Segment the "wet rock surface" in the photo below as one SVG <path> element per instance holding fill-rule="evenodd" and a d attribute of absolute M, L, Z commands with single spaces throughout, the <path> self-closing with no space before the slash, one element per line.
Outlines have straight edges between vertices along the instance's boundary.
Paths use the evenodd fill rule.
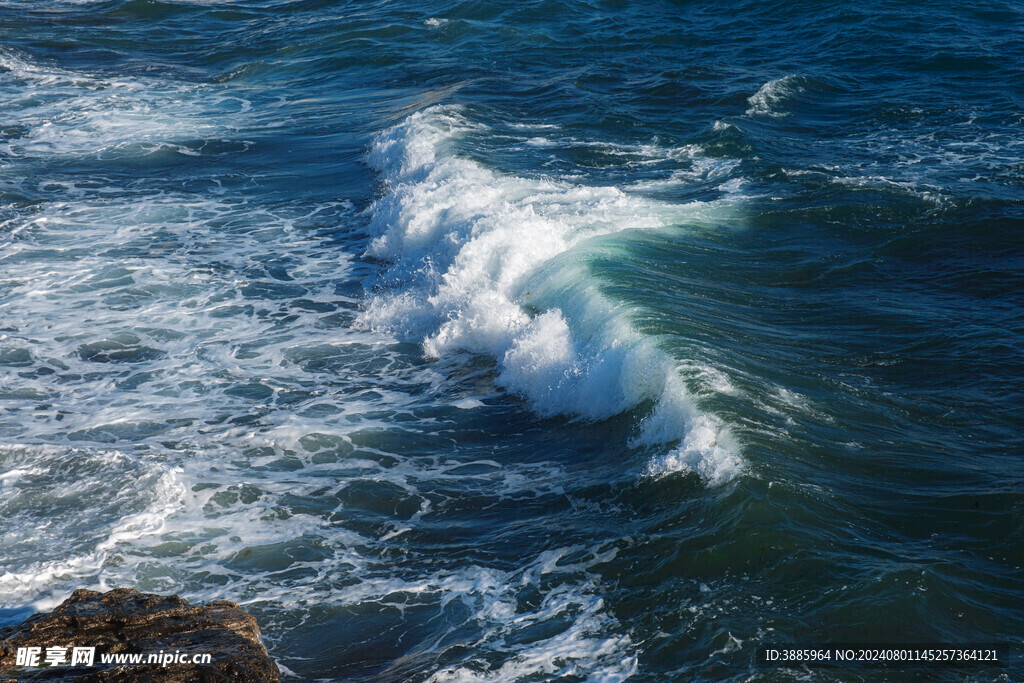
<path fill-rule="evenodd" d="M 172 682 L 243 681 L 247 682 L 280 681 L 279 670 L 260 641 L 260 631 L 255 619 L 234 603 L 225 601 L 193 606 L 177 596 L 146 594 L 130 589 L 118 589 L 103 593 L 79 589 L 52 612 L 34 615 L 20 624 L 0 629 L 0 681 L 72 681 L 120 682 L 167 681 Z M 176 661 L 163 666 L 159 663 L 102 663 L 102 656 L 141 654 L 143 660 L 161 653 L 176 656 Z M 92 666 L 71 664 L 73 648 L 77 648 L 96 648 Z M 18 648 L 40 648 L 37 666 L 17 665 Z M 48 648 L 65 649 L 67 661 L 54 666 L 44 666 Z M 208 664 L 192 658 L 210 654 Z"/>

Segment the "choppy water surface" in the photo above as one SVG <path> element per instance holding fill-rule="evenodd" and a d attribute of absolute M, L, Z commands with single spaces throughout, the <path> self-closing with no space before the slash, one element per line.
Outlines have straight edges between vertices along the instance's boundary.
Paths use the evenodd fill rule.
<path fill-rule="evenodd" d="M 753 665 L 758 644 L 791 641 L 1008 641 L 1019 648 L 1024 620 L 1024 296 L 1024 11 L 1015 3 L 821 5 L 816 3 L 427 2 L 51 0 L 0 3 L 0 604 L 10 619 L 57 604 L 75 587 L 124 587 L 241 602 L 259 618 L 271 653 L 286 673 L 306 680 L 789 680 L 801 672 L 764 672 Z M 817 670 L 811 680 L 860 680 L 885 674 Z"/>

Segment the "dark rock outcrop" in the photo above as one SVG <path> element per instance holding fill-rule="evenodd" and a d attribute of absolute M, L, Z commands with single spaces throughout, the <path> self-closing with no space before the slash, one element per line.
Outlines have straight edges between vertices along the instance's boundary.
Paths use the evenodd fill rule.
<path fill-rule="evenodd" d="M 193 606 L 177 596 L 145 594 L 129 589 L 118 589 L 103 593 L 79 589 L 51 613 L 35 615 L 18 625 L 0 629 L 0 682 L 14 681 L 147 682 L 190 682 L 237 681 L 250 682 L 279 681 L 279 670 L 260 641 L 260 630 L 254 618 L 233 602 L 217 601 L 201 606 Z M 142 660 L 161 653 L 166 656 L 174 655 L 176 660 L 163 666 L 159 663 L 102 663 L 102 656 L 142 654 Z M 96 648 L 92 666 L 71 665 L 72 651 L 76 648 Z M 18 648 L 38 647 L 38 666 L 17 666 Z M 68 661 L 54 666 L 44 666 L 48 647 L 66 651 Z M 209 664 L 193 659 L 193 655 L 211 655 Z"/>

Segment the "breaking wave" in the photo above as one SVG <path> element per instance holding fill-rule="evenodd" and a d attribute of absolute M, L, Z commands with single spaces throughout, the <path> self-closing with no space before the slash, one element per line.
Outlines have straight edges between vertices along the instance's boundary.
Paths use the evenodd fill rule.
<path fill-rule="evenodd" d="M 659 348 L 657 340 L 634 331 L 627 306 L 611 300 L 601 290 L 601 274 L 589 267 L 587 255 L 615 247 L 613 236 L 624 231 L 677 228 L 715 221 L 716 212 L 730 211 L 730 201 L 672 204 L 625 192 L 617 187 L 574 184 L 546 177 L 532 178 L 503 174 L 456 152 L 456 143 L 474 124 L 456 107 L 438 106 L 417 113 L 378 136 L 367 158 L 372 167 L 380 173 L 388 188 L 369 210 L 372 240 L 366 254 L 387 264 L 373 285 L 359 323 L 366 327 L 395 334 L 420 342 L 428 358 L 450 359 L 465 351 L 490 357 L 497 363 L 498 385 L 526 399 L 541 416 L 564 415 L 596 421 L 652 404 L 638 429 L 633 445 L 671 448 L 648 466 L 651 474 L 693 470 L 710 483 L 726 482 L 741 469 L 736 448 L 723 421 L 698 409 L 677 372 L 678 362 Z"/>

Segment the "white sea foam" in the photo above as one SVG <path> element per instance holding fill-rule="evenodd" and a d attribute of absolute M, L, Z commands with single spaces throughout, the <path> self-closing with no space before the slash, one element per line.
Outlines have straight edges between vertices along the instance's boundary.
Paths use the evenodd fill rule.
<path fill-rule="evenodd" d="M 940 205 L 948 202 L 947 198 L 943 196 L 941 188 L 918 181 L 910 180 L 900 181 L 880 176 L 843 176 L 832 178 L 832 183 L 846 186 L 870 189 L 879 189 L 887 191 L 897 191 Z"/>
<path fill-rule="evenodd" d="M 746 112 L 747 116 L 760 116 L 783 117 L 789 114 L 784 108 L 785 101 L 802 90 L 800 83 L 800 77 L 795 75 L 788 75 L 781 78 L 769 81 L 762 85 L 755 94 L 748 98 L 749 107 Z"/>
<path fill-rule="evenodd" d="M 638 671 L 638 664 L 631 639 L 619 631 L 618 623 L 606 612 L 597 578 L 588 571 L 591 565 L 611 559 L 615 552 L 603 554 L 590 551 L 586 560 L 564 565 L 558 562 L 580 548 L 563 548 L 544 553 L 518 572 L 500 572 L 473 567 L 468 573 L 472 580 L 452 577 L 462 586 L 450 586 L 447 593 L 458 596 L 473 612 L 472 619 L 480 624 L 480 638 L 470 646 L 477 653 L 497 649 L 505 654 L 497 665 L 480 658 L 438 671 L 429 680 L 433 682 L 505 681 L 542 676 L 547 677 L 584 676 L 588 680 L 613 682 L 626 680 Z M 589 577 L 585 581 L 556 582 L 536 609 L 523 610 L 516 594 L 525 587 L 541 585 L 542 577 L 551 582 L 551 576 L 566 576 L 575 572 Z M 561 628 L 548 631 L 545 636 L 517 647 L 506 644 L 508 638 L 527 631 L 539 624 L 553 624 L 563 623 Z"/>
<path fill-rule="evenodd" d="M 21 132 L 8 138 L 0 149 L 13 156 L 38 155 L 72 155 L 130 150 L 134 154 L 147 154 L 167 149 L 190 155 L 202 155 L 214 150 L 243 150 L 251 143 L 230 140 L 249 108 L 248 100 L 223 92 L 210 92 L 213 88 L 203 84 L 143 77 L 112 77 L 68 70 L 31 59 L 17 52 L 0 49 L 0 108 L 5 124 Z"/>
<path fill-rule="evenodd" d="M 0 227 L 5 240 L 0 255 L 0 312 L 6 327 L 0 349 L 30 349 L 24 364 L 50 373 L 8 373 L 3 392 L 20 396 L 16 421 L 0 420 L 0 432 L 20 443 L 71 442 L 71 447 L 10 446 L 0 457 L 0 543 L 5 550 L 0 567 L 0 606 L 33 604 L 44 609 L 79 587 L 136 586 L 143 590 L 182 592 L 209 599 L 246 597 L 254 586 L 277 598 L 288 589 L 254 571 L 247 574 L 232 567 L 232 558 L 309 535 L 338 544 L 338 563 L 353 567 L 359 553 L 344 551 L 354 537 L 309 514 L 279 514 L 278 500 L 321 488 L 329 475 L 312 462 L 308 476 L 281 476 L 278 460 L 302 469 L 302 461 L 273 447 L 276 438 L 303 454 L 299 440 L 312 432 L 333 432 L 331 417 L 351 432 L 381 423 L 361 413 L 399 408 L 411 398 L 401 390 L 408 379 L 389 367 L 388 339 L 344 330 L 332 317 L 346 300 L 335 288 L 348 277 L 349 259 L 324 243 L 320 229 L 333 231 L 350 206 L 345 203 L 271 214 L 236 198 L 128 192 L 98 183 L 90 193 L 67 185 L 68 201 L 53 201 Z M 142 360 L 122 362 L 89 355 L 90 343 L 143 351 Z M 376 461 L 354 458 L 344 464 L 347 476 L 382 469 Z M 342 374 L 320 364 L 335 357 L 355 365 Z M 303 398 L 274 409 L 276 393 Z M 328 572 L 328 563 L 311 561 L 301 571 Z M 290 286 L 287 301 L 275 300 L 274 286 Z M 130 442 L 131 454 L 102 445 Z M 253 397 L 233 393 L 246 386 L 258 390 Z M 240 456 L 254 447 L 273 455 Z M 65 381 L 54 381 L 54 373 L 69 373 Z M 251 417 L 267 413 L 256 427 Z M 289 325 L 279 324 L 286 307 Z"/>
<path fill-rule="evenodd" d="M 120 543 L 161 533 L 168 517 L 178 509 L 185 494 L 178 468 L 138 460 L 118 451 L 71 450 L 57 447 L 21 447 L 0 445 L 0 469 L 7 470 L 1 478 L 5 484 L 0 489 L 0 510 L 6 522 L 0 536 L 5 552 L 4 569 L 0 574 L 0 604 L 33 602 L 37 609 L 46 609 L 66 596 L 54 598 L 52 591 L 62 582 L 96 576 Z M 61 511 L 56 519 L 47 513 L 53 506 Z M 120 517 L 110 515 L 113 510 L 126 514 Z M 94 495 L 102 499 L 101 505 L 94 502 Z M 29 462 L 31 467 L 18 467 Z"/>
<path fill-rule="evenodd" d="M 389 263 L 360 318 L 361 325 L 419 340 L 429 358 L 445 358 L 464 351 L 489 355 L 499 363 L 498 384 L 528 399 L 542 415 L 567 414 L 590 420 L 607 418 L 650 401 L 656 406 L 635 440 L 636 445 L 681 444 L 671 457 L 661 458 L 653 473 L 693 469 L 715 484 L 727 480 L 740 470 L 736 450 L 720 420 L 699 410 L 679 379 L 675 361 L 631 327 L 629 319 L 601 293 L 585 259 L 588 249 L 601 249 L 601 239 L 628 230 L 668 228 L 714 221 L 715 210 L 728 211 L 728 205 L 662 203 L 626 193 L 615 187 L 574 185 L 548 178 L 528 178 L 501 174 L 455 153 L 452 146 L 473 125 L 453 107 L 434 107 L 413 115 L 378 138 L 367 158 L 388 184 L 388 192 L 370 208 L 372 240 L 367 254 Z"/>

